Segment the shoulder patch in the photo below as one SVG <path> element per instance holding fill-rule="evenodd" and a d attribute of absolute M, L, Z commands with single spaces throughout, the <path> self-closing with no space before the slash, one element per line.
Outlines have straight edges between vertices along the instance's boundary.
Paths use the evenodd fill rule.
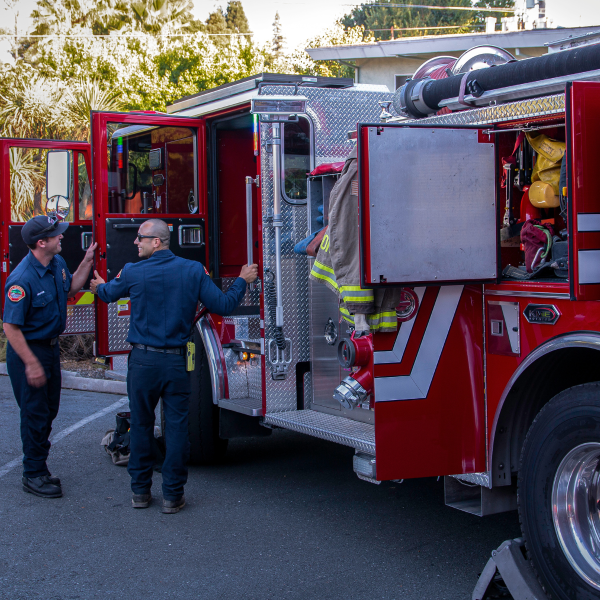
<path fill-rule="evenodd" d="M 122 268 L 117 275 L 116 278 L 117 279 L 119 279 L 121 275 L 122 271 Z"/>
<path fill-rule="evenodd" d="M 25 291 L 22 287 L 17 285 L 12 285 L 9 289 L 7 294 L 9 299 L 13 302 L 18 302 L 25 298 Z"/>
<path fill-rule="evenodd" d="M 210 278 L 210 275 L 208 271 L 204 265 L 203 266 L 204 270 L 207 276 L 208 275 Z"/>
<path fill-rule="evenodd" d="M 67 278 L 65 269 L 63 267 L 62 272 L 63 281 L 66 281 L 66 277 Z"/>

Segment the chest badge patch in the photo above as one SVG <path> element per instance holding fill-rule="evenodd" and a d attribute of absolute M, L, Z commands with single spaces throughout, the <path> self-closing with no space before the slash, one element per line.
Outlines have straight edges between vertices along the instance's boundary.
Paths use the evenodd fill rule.
<path fill-rule="evenodd" d="M 17 285 L 14 285 L 9 288 L 7 296 L 13 302 L 18 302 L 25 298 L 25 291 L 22 287 Z"/>
<path fill-rule="evenodd" d="M 63 281 L 66 281 L 67 276 L 66 275 L 65 269 L 63 267 L 62 272 Z"/>

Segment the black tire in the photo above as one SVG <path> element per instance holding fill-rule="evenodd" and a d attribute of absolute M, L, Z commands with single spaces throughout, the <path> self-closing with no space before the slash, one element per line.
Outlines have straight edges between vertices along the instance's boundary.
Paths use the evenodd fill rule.
<path fill-rule="evenodd" d="M 195 327 L 194 332 L 194 341 L 196 349 L 195 369 L 190 375 L 190 383 L 191 389 L 189 407 L 189 416 L 190 464 L 211 464 L 219 462 L 225 454 L 229 440 L 219 438 L 219 407 L 213 403 L 211 378 L 207 355 L 200 334 Z"/>
<path fill-rule="evenodd" d="M 593 572 L 595 559 L 588 565 L 569 535 L 582 527 L 585 534 L 588 515 L 598 520 L 598 474 L 600 467 L 600 383 L 590 383 L 568 389 L 555 396 L 537 415 L 528 432 L 522 449 L 518 481 L 518 505 L 522 531 L 531 563 L 547 594 L 555 600 L 598 600 L 600 596 L 600 577 L 595 576 L 589 580 L 597 582 L 595 586 L 584 579 L 585 571 Z M 586 487 L 585 473 L 596 474 L 596 483 Z M 576 517 L 570 516 L 574 505 L 580 508 Z M 597 532 L 589 536 L 591 544 L 598 543 L 591 538 L 599 536 Z M 572 490 L 578 491 L 574 496 L 569 496 Z"/>

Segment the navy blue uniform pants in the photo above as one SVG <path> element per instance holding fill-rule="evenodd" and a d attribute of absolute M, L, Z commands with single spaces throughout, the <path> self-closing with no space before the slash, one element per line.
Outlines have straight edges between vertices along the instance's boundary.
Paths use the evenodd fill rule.
<path fill-rule="evenodd" d="M 30 348 L 41 364 L 44 369 L 47 380 L 45 385 L 39 388 L 32 387 L 27 382 L 25 371 L 25 365 L 12 348 L 10 344 L 7 345 L 7 368 L 16 400 L 20 410 L 20 425 L 23 450 L 23 477 L 34 478 L 49 474 L 46 463 L 51 445 L 49 441 L 53 421 L 57 415 L 59 409 L 61 386 L 60 353 L 58 344 L 51 346 L 46 346 L 30 343 Z"/>
<path fill-rule="evenodd" d="M 163 498 L 167 500 L 178 500 L 183 493 L 188 474 L 186 464 L 189 458 L 188 422 L 190 385 L 185 356 L 155 352 L 134 348 L 130 353 L 128 367 L 127 386 L 131 416 L 130 423 L 130 457 L 128 465 L 128 471 L 131 477 L 131 488 L 134 494 L 149 493 L 152 483 L 152 474 L 154 462 L 154 437 L 155 409 L 161 397 L 163 401 L 166 454 L 162 468 L 163 484 Z"/>

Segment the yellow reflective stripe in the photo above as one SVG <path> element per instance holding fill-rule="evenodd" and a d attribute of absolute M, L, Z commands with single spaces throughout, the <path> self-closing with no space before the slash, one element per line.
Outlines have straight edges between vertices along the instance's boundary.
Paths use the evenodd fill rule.
<path fill-rule="evenodd" d="M 94 294 L 90 292 L 84 292 L 81 297 L 77 300 L 75 304 L 78 305 L 86 305 L 93 304 L 94 300 Z"/>
<path fill-rule="evenodd" d="M 372 289 L 364 289 L 359 286 L 340 286 L 340 291 L 342 294 L 344 301 L 355 302 L 364 302 L 369 303 L 374 301 L 374 297 Z M 349 293 L 352 292 L 352 295 Z"/>
<path fill-rule="evenodd" d="M 315 260 L 311 271 L 311 275 L 316 278 L 323 280 L 329 283 L 335 290 L 339 289 L 337 284 L 333 270 L 319 262 Z M 325 274 L 330 272 L 331 278 L 329 275 Z M 326 273 L 322 273 L 320 271 L 325 271 Z"/>
<path fill-rule="evenodd" d="M 315 267 L 319 269 L 324 270 L 332 274 L 334 274 L 334 270 L 331 268 L 316 260 L 315 261 L 313 267 L 314 269 Z"/>

